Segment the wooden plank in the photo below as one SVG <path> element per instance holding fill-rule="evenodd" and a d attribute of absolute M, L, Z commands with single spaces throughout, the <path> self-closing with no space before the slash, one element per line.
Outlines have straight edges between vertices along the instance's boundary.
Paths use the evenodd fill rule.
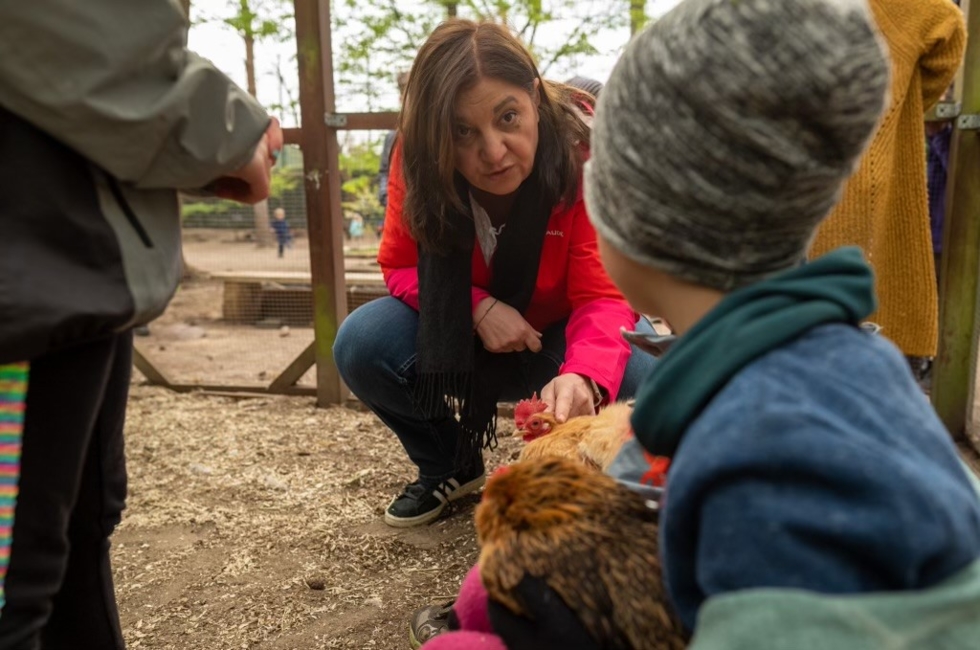
<path fill-rule="evenodd" d="M 152 385 L 157 385 L 167 387 L 171 387 L 172 383 L 166 375 L 161 371 L 139 350 L 138 346 L 134 345 L 133 350 L 133 364 L 146 378 Z"/>
<path fill-rule="evenodd" d="M 977 341 L 978 277 L 980 271 L 980 188 L 977 163 L 980 159 L 980 131 L 962 131 L 957 126 L 953 131 L 947 188 L 947 212 L 945 221 L 940 292 L 940 334 L 938 355 L 935 362 L 931 397 L 936 410 L 954 438 L 961 439 L 966 436 L 966 424 L 971 411 L 976 377 Z M 980 114 L 980 1 L 962 3 L 967 16 L 969 36 L 962 74 L 956 93 L 962 104 L 962 114 Z"/>
<path fill-rule="evenodd" d="M 223 288 L 222 307 L 222 316 L 224 320 L 237 323 L 255 322 L 260 317 L 261 309 L 261 284 L 257 282 L 226 281 Z"/>
<path fill-rule="evenodd" d="M 307 272 L 275 271 L 259 271 L 253 272 L 244 271 L 240 272 L 223 272 L 211 273 L 209 277 L 229 283 L 250 283 L 273 282 L 284 284 L 310 284 L 312 276 Z M 382 272 L 366 271 L 346 271 L 342 274 L 347 284 L 384 284 L 384 278 Z"/>
<path fill-rule="evenodd" d="M 338 130 L 345 130 L 349 131 L 356 130 L 394 130 L 397 126 L 399 113 L 395 112 L 365 113 L 346 113 L 336 114 L 346 120 L 346 125 L 341 127 L 332 127 Z"/>
<path fill-rule="evenodd" d="M 304 271 L 236 271 L 232 272 L 214 272 L 210 273 L 210 278 L 230 282 L 256 282 L 269 281 L 285 283 L 309 283 L 311 280 L 311 273 Z"/>
<path fill-rule="evenodd" d="M 391 130 L 397 128 L 399 113 L 394 112 L 362 113 L 344 113 L 336 114 L 346 120 L 346 125 L 341 127 L 326 127 L 336 130 L 344 130 L 348 131 L 355 130 Z M 302 145 L 302 130 L 298 128 L 283 128 L 285 144 Z"/>
<path fill-rule="evenodd" d="M 312 277 L 318 405 L 340 404 L 346 394 L 332 356 L 332 348 L 340 324 L 347 311 L 344 277 L 343 220 L 340 202 L 339 149 L 336 130 L 326 128 L 325 116 L 335 111 L 330 10 L 330 0 L 295 0 L 294 5 L 300 91 L 304 177 Z"/>
<path fill-rule="evenodd" d="M 282 373 L 272 381 L 268 388 L 269 392 L 278 393 L 295 385 L 300 379 L 314 364 L 316 360 L 315 349 L 315 341 L 310 343 Z"/>
<path fill-rule="evenodd" d="M 173 384 L 167 387 L 179 393 L 185 393 L 198 391 L 202 392 L 219 394 L 228 393 L 245 393 L 257 396 L 268 396 L 273 394 L 265 386 L 246 385 L 196 384 Z M 311 387 L 292 386 L 275 393 L 294 396 L 308 396 L 315 397 L 318 389 Z"/>

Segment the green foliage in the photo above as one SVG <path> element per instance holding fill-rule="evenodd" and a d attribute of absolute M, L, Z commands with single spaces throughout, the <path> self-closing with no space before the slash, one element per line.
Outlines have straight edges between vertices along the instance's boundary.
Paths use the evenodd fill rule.
<path fill-rule="evenodd" d="M 467 0 L 460 3 L 460 15 L 482 20 L 497 20 L 508 24 L 529 48 L 536 57 L 542 75 L 547 76 L 557 63 L 567 68 L 577 66 L 577 57 L 600 53 L 593 43 L 602 31 L 627 27 L 630 19 L 629 9 L 632 4 L 624 0 L 585 3 L 578 0 L 513 0 Z M 572 26 L 572 30 L 558 45 L 545 45 L 539 41 L 538 36 L 547 24 L 562 21 Z"/>
<path fill-rule="evenodd" d="M 192 201 L 186 200 L 182 203 L 181 210 L 181 216 L 185 219 L 200 215 L 212 216 L 210 215 L 220 215 L 226 213 L 236 205 L 231 202 L 219 200 L 197 201 Z"/>
<path fill-rule="evenodd" d="M 644 0 L 630 0 L 630 29 L 631 35 L 634 35 L 643 28 L 648 19 L 645 12 L 645 4 Z"/>
<path fill-rule="evenodd" d="M 335 34 L 345 34 L 336 50 L 338 96 L 356 94 L 366 98 L 368 110 L 398 109 L 396 105 L 375 106 L 380 97 L 396 98 L 395 77 L 398 71 L 409 69 L 417 49 L 436 25 L 446 18 L 448 6 L 453 5 L 458 16 L 480 20 L 494 20 L 508 24 L 536 56 L 542 75 L 548 76 L 556 66 L 566 73 L 579 65 L 580 57 L 600 53 L 595 43 L 600 33 L 607 30 L 634 27 L 645 21 L 644 2 L 640 0 L 614 0 L 610 2 L 582 2 L 578 0 L 464 0 L 456 3 L 445 0 L 427 0 L 417 11 L 405 12 L 397 0 L 382 0 L 368 5 L 360 0 L 344 0 L 335 3 L 334 20 Z M 559 44 L 542 44 L 539 37 L 546 27 L 558 21 L 571 28 L 571 32 Z"/>
<path fill-rule="evenodd" d="M 399 7 L 403 4 L 397 0 L 378 0 L 369 4 L 361 0 L 336 0 L 332 14 L 335 38 L 340 37 L 335 43 L 335 77 L 338 97 L 357 96 L 364 99 L 361 110 L 398 110 L 397 103 L 378 104 L 381 97 L 389 97 L 397 101 L 396 74 L 401 70 L 409 69 L 417 49 L 440 21 L 445 18 L 445 8 L 427 2 L 420 11 L 405 12 Z"/>
<path fill-rule="evenodd" d="M 378 177 L 380 162 L 378 142 L 360 142 L 349 147 L 340 155 L 340 167 L 342 182 L 342 206 L 345 213 L 357 213 L 365 219 L 366 224 L 377 224 L 382 219 L 384 210 L 378 201 Z"/>
<path fill-rule="evenodd" d="M 181 217 L 185 228 L 205 227 L 210 228 L 238 228 L 250 226 L 253 220 L 252 207 L 216 198 L 208 198 L 184 196 L 182 200 Z"/>
<path fill-rule="evenodd" d="M 286 193 L 295 191 L 300 187 L 303 173 L 302 167 L 277 165 L 272 171 L 270 186 L 270 198 L 280 198 Z"/>
<path fill-rule="evenodd" d="M 365 175 L 352 178 L 342 184 L 342 193 L 357 195 L 373 189 L 374 183 L 371 177 Z"/>
<path fill-rule="evenodd" d="M 258 40 L 273 37 L 283 41 L 292 36 L 293 17 L 291 0 L 227 0 L 228 13 L 219 18 L 206 18 L 204 22 L 217 20 L 228 26 L 244 39 Z"/>
<path fill-rule="evenodd" d="M 348 147 L 340 156 L 340 164 L 341 174 L 346 177 L 351 177 L 364 175 L 377 176 L 380 166 L 380 156 L 378 142 L 360 142 Z"/>

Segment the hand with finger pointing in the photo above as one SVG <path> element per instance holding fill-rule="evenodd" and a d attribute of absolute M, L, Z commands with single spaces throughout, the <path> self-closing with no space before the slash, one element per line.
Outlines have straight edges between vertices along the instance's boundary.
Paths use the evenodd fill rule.
<path fill-rule="evenodd" d="M 570 417 L 595 414 L 595 400 L 589 378 L 575 373 L 567 373 L 558 376 L 546 385 L 541 391 L 541 400 L 547 404 L 546 412 L 554 413 L 556 421 L 563 424 Z"/>

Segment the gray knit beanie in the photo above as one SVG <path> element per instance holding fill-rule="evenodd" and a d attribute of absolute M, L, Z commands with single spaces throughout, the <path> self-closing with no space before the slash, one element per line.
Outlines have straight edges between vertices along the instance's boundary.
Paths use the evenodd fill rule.
<path fill-rule="evenodd" d="M 632 39 L 602 92 L 593 131 L 591 160 L 586 167 L 586 199 L 590 217 L 598 233 L 629 258 L 679 278 L 725 291 L 747 285 L 802 262 L 817 226 L 838 200 L 844 180 L 851 174 L 885 107 L 889 81 L 888 53 L 879 38 L 866 0 L 687 0 Z"/>

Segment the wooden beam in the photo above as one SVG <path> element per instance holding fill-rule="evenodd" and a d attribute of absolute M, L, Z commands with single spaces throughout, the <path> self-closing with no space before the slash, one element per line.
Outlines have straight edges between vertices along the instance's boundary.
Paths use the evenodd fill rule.
<path fill-rule="evenodd" d="M 330 121 L 336 120 L 338 125 L 327 125 L 328 129 L 353 131 L 362 130 L 389 130 L 397 128 L 399 112 L 382 112 L 380 113 L 333 113 Z M 302 145 L 302 128 L 285 128 L 283 131 L 285 144 Z"/>
<path fill-rule="evenodd" d="M 135 344 L 133 350 L 133 364 L 146 378 L 152 385 L 157 385 L 167 387 L 172 387 L 172 383 L 169 378 L 152 363 L 139 349 Z"/>
<path fill-rule="evenodd" d="M 340 130 L 389 130 L 397 128 L 398 112 L 382 112 L 380 113 L 339 113 L 333 114 L 331 121 L 336 121 L 338 125 L 331 127 Z M 332 126 L 328 123 L 328 127 Z"/>
<path fill-rule="evenodd" d="M 937 412 L 955 439 L 962 439 L 966 433 L 966 424 L 971 414 L 976 375 L 978 320 L 978 276 L 980 272 L 980 139 L 980 130 L 962 130 L 958 120 L 954 122 L 947 188 L 947 209 L 944 232 L 940 294 L 940 334 L 938 354 L 935 363 L 931 397 Z M 967 16 L 969 37 L 960 84 L 956 90 L 957 100 L 962 104 L 961 117 L 980 114 L 980 1 L 965 0 L 962 4 Z"/>
<path fill-rule="evenodd" d="M 198 384 L 173 384 L 167 387 L 178 393 L 193 392 L 197 391 L 214 394 L 245 394 L 257 397 L 260 396 L 267 397 L 274 394 L 280 394 L 294 396 L 317 396 L 317 389 L 313 387 L 307 387 L 293 386 L 274 393 L 262 386 L 246 385 Z"/>
<path fill-rule="evenodd" d="M 340 202 L 339 151 L 336 130 L 327 128 L 326 116 L 335 111 L 330 10 L 330 0 L 295 0 L 295 17 L 298 58 L 304 175 L 313 295 L 318 405 L 341 404 L 346 391 L 343 386 L 332 355 L 332 348 L 339 325 L 347 311 L 343 261 L 343 220 Z"/>
<path fill-rule="evenodd" d="M 300 354 L 281 374 L 272 381 L 268 388 L 269 392 L 277 393 L 294 386 L 299 380 L 316 362 L 316 342 L 312 341 Z"/>

